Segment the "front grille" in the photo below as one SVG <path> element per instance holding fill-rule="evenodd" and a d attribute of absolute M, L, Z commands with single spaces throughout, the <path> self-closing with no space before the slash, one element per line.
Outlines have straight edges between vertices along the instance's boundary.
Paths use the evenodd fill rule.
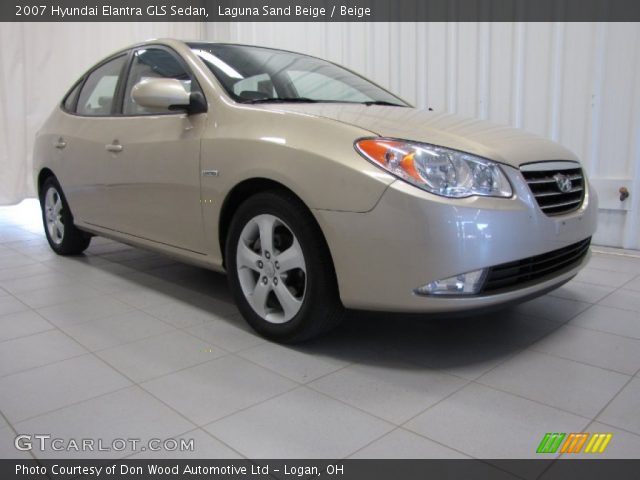
<path fill-rule="evenodd" d="M 543 281 L 557 273 L 565 270 L 569 270 L 580 263 L 588 252 L 591 238 L 588 238 L 580 242 L 557 250 L 524 259 L 490 267 L 481 293 L 486 293 L 508 288 L 516 287 L 526 283 L 537 281 Z"/>
<path fill-rule="evenodd" d="M 547 169 L 544 163 L 522 166 L 521 171 L 540 207 L 544 213 L 550 216 L 565 214 L 575 210 L 581 206 L 584 196 L 584 180 L 582 169 L 569 162 L 563 162 L 563 165 L 575 168 L 551 168 Z M 564 191 L 560 188 L 563 180 L 568 188 Z M 552 161 L 549 166 L 553 165 Z"/>

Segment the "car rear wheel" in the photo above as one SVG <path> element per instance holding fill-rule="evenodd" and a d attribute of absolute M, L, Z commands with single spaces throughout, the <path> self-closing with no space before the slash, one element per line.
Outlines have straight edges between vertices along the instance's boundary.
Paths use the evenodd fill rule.
<path fill-rule="evenodd" d="M 57 254 L 64 255 L 70 255 L 82 253 L 90 244 L 91 237 L 75 227 L 72 215 L 65 197 L 59 184 L 54 177 L 50 177 L 45 181 L 41 191 L 40 199 L 42 212 L 43 222 L 46 237 L 50 246 Z"/>
<path fill-rule="evenodd" d="M 230 285 L 241 313 L 253 328 L 266 338 L 285 343 L 294 343 L 309 339 L 325 332 L 337 324 L 341 318 L 343 309 L 339 299 L 331 257 L 321 232 L 308 210 L 296 197 L 286 192 L 274 191 L 257 194 L 245 201 L 238 209 L 232 220 L 226 244 L 226 263 Z"/>

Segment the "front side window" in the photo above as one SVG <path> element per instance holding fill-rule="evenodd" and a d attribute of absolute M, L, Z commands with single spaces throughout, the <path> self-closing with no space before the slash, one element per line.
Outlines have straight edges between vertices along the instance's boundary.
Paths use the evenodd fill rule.
<path fill-rule="evenodd" d="M 97 68 L 88 76 L 86 81 L 83 86 L 78 99 L 77 113 L 81 115 L 96 116 L 103 116 L 112 114 L 112 110 L 119 76 L 126 60 L 126 55 L 122 55 L 105 63 Z"/>
<path fill-rule="evenodd" d="M 206 65 L 216 77 L 230 96 L 236 101 L 249 103 L 286 102 L 324 102 L 378 104 L 408 106 L 404 101 L 356 74 L 329 62 L 301 54 L 266 48 L 224 44 L 190 43 L 191 49 Z"/>
<path fill-rule="evenodd" d="M 166 50 L 157 48 L 147 48 L 138 50 L 135 52 L 126 85 L 124 98 L 123 113 L 127 115 L 155 114 L 174 113 L 177 112 L 164 109 L 143 107 L 135 103 L 131 95 L 132 90 L 135 85 L 142 81 L 153 78 L 165 78 L 176 79 L 180 81 L 188 93 L 192 92 L 192 80 L 190 75 L 176 57 Z"/>

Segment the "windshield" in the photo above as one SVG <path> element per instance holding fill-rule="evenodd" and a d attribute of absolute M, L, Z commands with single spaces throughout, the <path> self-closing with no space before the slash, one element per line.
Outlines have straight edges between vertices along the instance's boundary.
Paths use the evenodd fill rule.
<path fill-rule="evenodd" d="M 265 48 L 224 44 L 194 43 L 189 45 L 194 53 L 200 57 L 234 100 L 245 103 L 318 102 L 353 103 L 390 105 L 407 107 L 408 105 L 395 96 L 361 77 L 330 62 L 300 54 Z"/>

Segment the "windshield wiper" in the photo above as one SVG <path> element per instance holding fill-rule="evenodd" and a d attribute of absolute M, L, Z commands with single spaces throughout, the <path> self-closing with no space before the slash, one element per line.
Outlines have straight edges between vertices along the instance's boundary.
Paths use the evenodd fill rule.
<path fill-rule="evenodd" d="M 264 103 L 318 103 L 318 100 L 302 97 L 279 97 L 275 98 L 267 98 L 246 100 L 241 103 L 255 104 Z"/>
<path fill-rule="evenodd" d="M 360 102 L 363 104 L 368 106 L 375 105 L 389 106 L 406 107 L 406 105 L 380 100 L 375 100 L 377 101 L 370 101 Z"/>

